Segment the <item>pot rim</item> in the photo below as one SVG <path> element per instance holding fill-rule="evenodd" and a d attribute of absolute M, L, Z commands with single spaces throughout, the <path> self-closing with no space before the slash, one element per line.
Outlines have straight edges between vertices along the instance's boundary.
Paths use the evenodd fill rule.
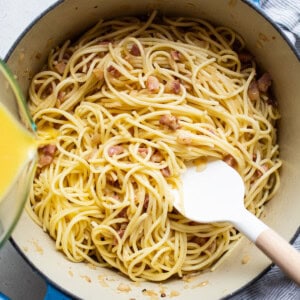
<path fill-rule="evenodd" d="M 296 57 L 299 63 L 300 61 L 300 53 L 295 46 L 284 32 L 282 28 L 273 20 L 268 16 L 266 12 L 255 3 L 255 1 L 247 0 L 239 0 L 247 5 L 254 10 L 266 20 L 280 35 L 292 51 Z M 36 23 L 54 9 L 65 2 L 64 0 L 56 0 L 56 2 L 52 4 L 43 11 L 32 20 L 24 29 L 19 35 L 9 49 L 3 58 L 3 62 L 7 62 L 12 54 L 15 50 L 20 42 L 29 31 L 34 27 Z M 35 272 L 45 280 L 47 285 L 51 284 L 54 288 L 68 296 L 72 297 L 72 299 L 79 299 L 78 297 L 62 287 L 55 282 L 44 273 L 37 268 L 25 254 L 11 236 L 9 239 L 12 245 L 31 268 Z M 255 277 L 247 283 L 236 290 L 232 293 L 226 296 L 221 298 L 221 300 L 229 300 L 233 296 L 237 295 L 245 289 L 251 285 L 256 282 L 271 270 L 275 265 L 272 263 L 260 273 Z M 294 242 L 300 234 L 300 225 L 296 230 L 292 238 L 291 237 L 290 243 L 294 243 Z"/>

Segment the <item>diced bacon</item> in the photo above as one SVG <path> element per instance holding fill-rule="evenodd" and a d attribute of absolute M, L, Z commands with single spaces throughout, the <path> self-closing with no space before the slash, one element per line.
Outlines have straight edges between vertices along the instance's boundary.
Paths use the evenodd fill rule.
<path fill-rule="evenodd" d="M 117 228 L 117 233 L 121 239 L 123 237 L 125 232 L 128 225 L 128 223 L 124 223 L 120 224 L 120 226 L 118 230 Z M 117 245 L 118 243 L 118 241 L 115 237 L 114 241 L 114 245 Z"/>
<path fill-rule="evenodd" d="M 121 238 L 122 238 L 125 232 L 125 229 L 119 229 L 117 232 L 120 237 Z"/>
<path fill-rule="evenodd" d="M 159 151 L 155 151 L 152 155 L 150 159 L 152 162 L 159 163 L 163 160 L 163 156 Z"/>
<path fill-rule="evenodd" d="M 147 80 L 146 85 L 147 89 L 151 92 L 155 92 L 159 90 L 159 80 L 154 76 L 149 76 Z"/>
<path fill-rule="evenodd" d="M 48 155 L 41 155 L 39 158 L 39 159 L 38 163 L 39 167 L 43 167 L 51 164 L 54 158 L 52 156 Z"/>
<path fill-rule="evenodd" d="M 215 240 L 207 247 L 206 251 L 207 249 L 210 253 L 214 253 L 216 249 L 217 244 L 216 246 L 216 240 Z"/>
<path fill-rule="evenodd" d="M 52 95 L 53 90 L 53 86 L 50 84 L 48 84 L 44 92 L 44 95 L 49 96 L 51 93 Z"/>
<path fill-rule="evenodd" d="M 57 150 L 57 147 L 54 145 L 49 145 L 51 144 L 44 146 L 40 148 L 39 149 L 39 159 L 38 163 L 39 167 L 43 167 L 49 165 L 53 162 L 56 150 Z"/>
<path fill-rule="evenodd" d="M 48 145 L 47 145 L 41 148 L 43 154 L 50 155 L 54 155 L 57 149 L 56 145 L 50 144 Z"/>
<path fill-rule="evenodd" d="M 202 246 L 206 244 L 209 239 L 210 238 L 204 237 L 202 237 L 194 236 L 191 241 L 192 242 L 193 242 L 197 244 L 202 247 Z"/>
<path fill-rule="evenodd" d="M 229 154 L 227 155 L 223 158 L 223 161 L 229 165 L 230 166 L 234 168 L 237 166 L 237 163 L 235 159 L 232 155 Z"/>
<path fill-rule="evenodd" d="M 127 218 L 128 217 L 127 214 L 127 207 L 124 207 L 119 213 L 117 216 L 121 218 Z"/>
<path fill-rule="evenodd" d="M 99 81 L 100 81 L 104 78 L 104 74 L 103 70 L 99 68 L 95 68 L 93 71 L 93 73 L 97 79 Z"/>
<path fill-rule="evenodd" d="M 169 168 L 170 167 L 166 167 L 162 169 L 161 168 L 161 172 L 164 177 L 170 177 L 171 176 L 171 172 Z"/>
<path fill-rule="evenodd" d="M 166 85 L 165 86 L 165 90 L 167 93 L 171 93 L 178 94 L 180 93 L 180 86 L 181 88 L 180 81 L 178 80 L 174 80 L 176 79 L 168 81 Z"/>
<path fill-rule="evenodd" d="M 242 50 L 239 54 L 238 52 L 238 57 L 242 64 L 243 63 L 248 63 L 252 61 L 254 57 L 251 53 L 245 50 L 243 52 Z"/>
<path fill-rule="evenodd" d="M 113 173 L 109 173 L 106 178 L 107 182 L 113 185 L 118 181 L 118 179 L 117 175 Z"/>
<path fill-rule="evenodd" d="M 116 200 L 120 200 L 120 197 L 119 196 L 115 191 L 112 195 L 112 197 Z M 115 184 L 118 185 L 118 181 L 115 181 L 114 184 L 115 186 Z"/>
<path fill-rule="evenodd" d="M 58 94 L 57 98 L 61 103 L 63 101 L 66 94 L 66 92 L 64 91 L 59 91 Z"/>
<path fill-rule="evenodd" d="M 60 74 L 63 74 L 65 70 L 66 66 L 66 63 L 62 61 L 58 62 L 54 65 L 55 70 Z"/>
<path fill-rule="evenodd" d="M 138 152 L 141 156 L 145 158 L 148 153 L 148 148 L 140 147 L 138 150 Z"/>
<path fill-rule="evenodd" d="M 176 130 L 181 127 L 180 126 L 178 122 L 178 118 L 177 117 L 170 114 L 166 114 L 166 115 L 161 116 L 159 122 L 161 125 L 165 125 L 166 126 L 170 129 L 172 130 Z"/>
<path fill-rule="evenodd" d="M 132 54 L 134 56 L 140 56 L 141 54 L 140 50 L 137 44 L 133 44 L 130 50 L 130 54 Z"/>
<path fill-rule="evenodd" d="M 192 141 L 192 136 L 189 132 L 185 131 L 180 131 L 177 137 L 177 142 L 180 144 L 187 145 L 191 145 Z"/>
<path fill-rule="evenodd" d="M 180 53 L 179 52 L 175 50 L 171 50 L 170 54 L 171 54 L 172 59 L 175 61 L 180 61 Z"/>
<path fill-rule="evenodd" d="M 264 173 L 265 172 L 269 170 L 269 168 L 267 164 L 263 164 L 265 165 L 262 165 L 263 173 L 261 170 L 257 169 L 254 174 L 254 178 L 252 179 L 256 179 L 261 177 Z"/>
<path fill-rule="evenodd" d="M 116 145 L 111 147 L 108 149 L 108 155 L 111 157 L 115 155 L 116 155 L 120 154 L 124 152 L 124 147 L 120 145 Z"/>
<path fill-rule="evenodd" d="M 267 92 L 272 83 L 272 80 L 270 74 L 266 72 L 267 73 L 265 73 L 258 79 L 257 83 L 259 91 L 263 92 Z"/>
<path fill-rule="evenodd" d="M 258 87 L 258 85 L 256 81 L 252 81 L 249 85 L 248 92 L 249 99 L 252 101 L 256 101 L 260 99 L 260 93 Z"/>
<path fill-rule="evenodd" d="M 273 107 L 277 107 L 278 105 L 277 101 L 275 97 L 271 95 L 268 95 L 267 102 L 267 104 L 273 106 Z"/>
<path fill-rule="evenodd" d="M 134 127 L 130 127 L 128 130 L 128 131 L 133 137 L 134 133 Z"/>
<path fill-rule="evenodd" d="M 122 75 L 121 74 L 114 66 L 110 65 L 107 69 L 107 70 L 113 77 L 118 78 Z"/>
<path fill-rule="evenodd" d="M 146 211 L 148 207 L 149 203 L 149 196 L 150 195 L 146 194 L 144 199 L 143 210 Z"/>

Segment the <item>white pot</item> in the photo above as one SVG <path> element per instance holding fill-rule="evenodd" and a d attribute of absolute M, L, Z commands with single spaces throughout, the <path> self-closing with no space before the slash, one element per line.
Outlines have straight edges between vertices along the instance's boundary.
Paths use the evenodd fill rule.
<path fill-rule="evenodd" d="M 141 1 L 109 0 L 104 1 L 94 0 L 85 1 L 77 0 L 66 0 L 52 7 L 26 30 L 11 50 L 7 58 L 8 65 L 16 75 L 26 94 L 30 79 L 28 75 L 39 71 L 51 48 L 65 39 L 76 36 L 101 18 L 110 18 L 122 15 L 133 15 L 144 14 L 154 9 L 173 15 L 197 16 L 217 24 L 221 24 L 233 28 L 244 37 L 249 49 L 255 56 L 258 63 L 273 75 L 275 93 L 278 100 L 282 117 L 280 122 L 279 141 L 284 164 L 281 173 L 281 186 L 277 195 L 267 206 L 264 221 L 286 239 L 291 240 L 299 228 L 300 216 L 300 185 L 297 181 L 300 176 L 300 86 L 299 82 L 300 64 L 294 49 L 267 17 L 245 1 L 234 0 L 230 1 L 212 0 L 145 0 Z M 47 280 L 66 293 L 75 297 L 86 299 L 152 299 L 143 295 L 142 290 L 146 288 L 156 293 L 159 300 L 161 290 L 165 289 L 167 295 L 179 293 L 174 299 L 218 299 L 230 294 L 244 286 L 256 278 L 270 265 L 270 261 L 246 239 L 242 241 L 227 260 L 214 272 L 199 275 L 194 281 L 171 280 L 160 284 L 148 282 L 136 284 L 113 270 L 94 268 L 84 263 L 72 263 L 56 250 L 54 242 L 24 212 L 11 238 L 16 246 L 30 264 L 45 276 Z M 120 283 L 130 286 L 130 291 L 125 293 L 118 290 Z M 251 259 L 245 266 L 241 262 L 245 254 Z M 207 285 L 200 286 L 202 282 L 207 282 Z"/>

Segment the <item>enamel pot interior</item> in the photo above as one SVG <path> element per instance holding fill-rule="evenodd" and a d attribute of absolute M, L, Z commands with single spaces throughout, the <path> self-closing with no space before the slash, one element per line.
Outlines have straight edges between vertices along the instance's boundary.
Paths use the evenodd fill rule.
<path fill-rule="evenodd" d="M 233 28 L 244 37 L 249 49 L 255 56 L 258 63 L 272 74 L 274 86 L 282 117 L 280 122 L 279 139 L 281 154 L 284 163 L 281 173 L 281 187 L 275 198 L 267 205 L 263 219 L 271 227 L 288 240 L 292 239 L 299 227 L 300 213 L 300 185 L 296 183 L 300 175 L 300 117 L 300 86 L 299 81 L 300 67 L 299 60 L 291 47 L 274 26 L 251 5 L 243 1 L 193 0 L 184 1 L 178 0 L 144 1 L 92 0 L 87 1 L 74 0 L 61 2 L 52 7 L 36 21 L 24 33 L 16 42 L 7 57 L 8 64 L 17 77 L 26 95 L 31 75 L 40 70 L 51 48 L 68 38 L 75 37 L 101 18 L 110 18 L 122 15 L 135 15 L 144 14 L 156 9 L 165 14 L 201 17 L 215 24 L 220 24 Z M 230 294 L 252 281 L 270 265 L 270 261 L 245 238 L 237 245 L 233 252 L 217 270 L 199 275 L 189 282 L 174 279 L 159 284 L 147 282 L 136 284 L 113 270 L 96 268 L 84 263 L 71 263 L 59 252 L 55 250 L 55 243 L 24 212 L 12 237 L 16 246 L 30 264 L 45 276 L 49 281 L 69 294 L 83 299 L 109 299 L 152 298 L 141 293 L 143 289 L 151 290 L 159 298 L 162 288 L 168 296 L 172 295 L 179 299 L 218 299 Z M 122 293 L 118 289 L 120 283 L 128 285 L 131 289 Z M 240 263 L 246 254 L 250 259 L 247 264 Z"/>

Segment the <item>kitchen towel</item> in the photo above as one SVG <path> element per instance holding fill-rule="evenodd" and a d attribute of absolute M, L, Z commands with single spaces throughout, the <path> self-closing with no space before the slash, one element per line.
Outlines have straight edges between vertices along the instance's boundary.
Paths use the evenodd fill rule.
<path fill-rule="evenodd" d="M 250 284 L 245 288 L 231 296 L 224 298 L 227 300 L 246 300 L 250 299 L 261 300 L 300 300 L 300 287 L 286 277 L 277 266 L 273 266 L 268 272 L 261 276 L 261 278 Z M 260 9 L 274 21 L 276 22 L 282 31 L 290 41 L 294 44 L 297 51 L 300 56 L 300 0 L 260 0 Z M 296 249 L 300 250 L 300 234 L 299 234 L 293 244 Z"/>

